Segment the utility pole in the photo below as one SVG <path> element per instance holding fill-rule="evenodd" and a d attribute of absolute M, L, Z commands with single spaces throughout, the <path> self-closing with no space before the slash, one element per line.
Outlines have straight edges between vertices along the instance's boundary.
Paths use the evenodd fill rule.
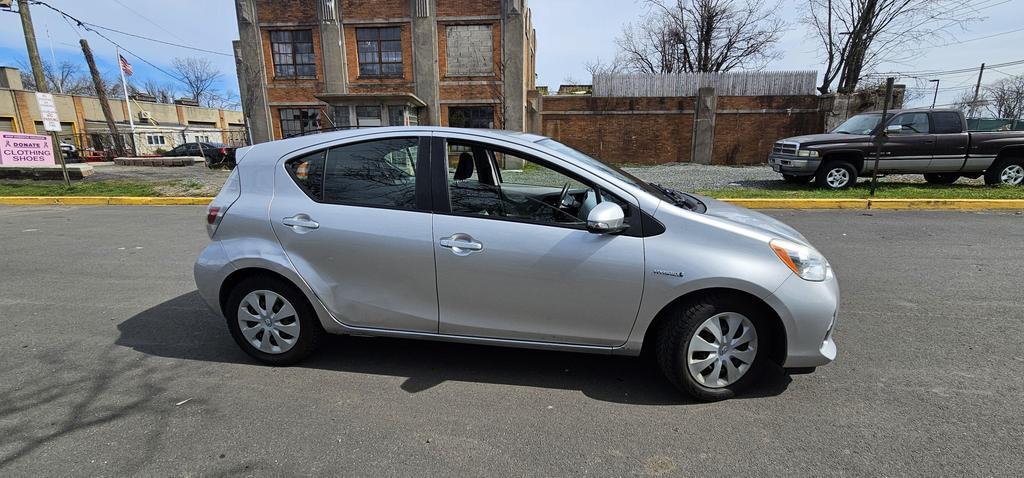
<path fill-rule="evenodd" d="M 982 78 L 985 67 L 985 63 L 982 63 L 980 67 L 979 73 L 977 81 L 974 92 L 972 101 L 968 111 L 968 117 L 973 117 L 976 109 Z"/>
<path fill-rule="evenodd" d="M 930 109 L 934 109 L 936 105 L 938 91 L 939 89 L 940 79 L 932 79 L 934 80 L 929 80 L 929 82 L 934 82 L 935 84 L 935 90 L 933 98 L 933 102 Z"/>
<path fill-rule="evenodd" d="M 876 189 L 879 164 L 882 146 L 888 136 L 887 129 L 887 120 L 888 112 L 891 102 L 895 78 L 891 77 L 886 79 L 885 94 L 882 113 L 879 122 L 879 129 L 874 139 L 875 145 L 875 157 L 870 186 L 870 197 L 874 198 Z"/>
<path fill-rule="evenodd" d="M 49 93 L 36 41 L 36 38 L 29 8 L 29 0 L 18 0 L 19 13 L 21 18 L 29 58 L 36 87 L 36 91 L 44 93 Z"/>
<path fill-rule="evenodd" d="M 93 55 L 86 39 L 82 38 L 80 42 L 86 61 L 88 65 L 99 100 L 108 128 L 112 134 L 112 138 L 116 152 L 123 155 L 125 150 L 124 145 L 111 111 L 105 87 L 95 63 Z"/>

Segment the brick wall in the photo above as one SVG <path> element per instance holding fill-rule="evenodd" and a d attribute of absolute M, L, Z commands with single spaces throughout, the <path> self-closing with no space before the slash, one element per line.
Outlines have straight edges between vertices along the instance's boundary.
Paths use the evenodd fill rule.
<path fill-rule="evenodd" d="M 295 22 L 314 23 L 318 22 L 317 7 L 317 2 L 306 0 L 256 0 L 255 4 L 258 14 L 259 19 L 261 23 L 276 23 Z"/>
<path fill-rule="evenodd" d="M 541 105 L 542 133 L 608 163 L 658 164 L 672 162 L 689 162 L 693 137 L 695 100 L 689 97 L 655 98 L 607 98 L 582 96 L 544 96 Z M 765 162 L 772 144 L 780 138 L 822 131 L 823 112 L 818 111 L 818 98 L 814 96 L 781 96 L 777 97 L 718 97 L 712 163 L 717 164 L 756 164 Z"/>
<path fill-rule="evenodd" d="M 410 8 L 412 3 L 408 0 L 343 0 L 340 2 L 342 18 L 373 19 L 402 18 L 407 18 L 411 16 Z"/>
<path fill-rule="evenodd" d="M 499 15 L 501 12 L 502 0 L 437 0 L 436 5 L 437 16 L 441 17 Z"/>

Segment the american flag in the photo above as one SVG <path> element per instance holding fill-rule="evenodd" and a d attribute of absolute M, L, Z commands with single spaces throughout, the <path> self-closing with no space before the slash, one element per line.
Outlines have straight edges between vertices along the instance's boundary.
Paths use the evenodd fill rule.
<path fill-rule="evenodd" d="M 121 70 L 127 75 L 130 76 L 134 73 L 131 65 L 123 56 L 119 54 L 119 61 Z"/>

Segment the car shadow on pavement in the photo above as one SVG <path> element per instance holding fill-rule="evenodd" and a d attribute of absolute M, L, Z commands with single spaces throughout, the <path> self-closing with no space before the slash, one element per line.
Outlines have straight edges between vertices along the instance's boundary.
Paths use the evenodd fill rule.
<path fill-rule="evenodd" d="M 450 381 L 512 385 L 580 391 L 590 398 L 617 403 L 651 405 L 688 404 L 696 403 L 672 387 L 660 374 L 652 360 L 641 358 L 519 349 L 405 339 L 329 336 L 316 353 L 297 366 L 354 373 L 406 377 L 400 388 L 409 393 L 416 393 Z M 230 336 L 223 318 L 209 311 L 198 292 L 193 291 L 162 303 L 131 317 L 118 325 L 120 335 L 115 343 L 143 353 L 163 357 L 213 362 L 259 364 L 240 350 Z M 792 380 L 780 367 L 772 365 L 761 379 L 739 399 L 779 395 L 784 391 Z"/>

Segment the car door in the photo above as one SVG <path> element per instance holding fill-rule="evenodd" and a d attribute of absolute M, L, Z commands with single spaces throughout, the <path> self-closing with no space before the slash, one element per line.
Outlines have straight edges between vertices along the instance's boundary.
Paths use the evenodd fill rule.
<path fill-rule="evenodd" d="M 332 314 L 344 324 L 357 327 L 437 333 L 438 316 L 430 206 L 428 146 L 419 144 L 430 139 L 407 134 L 375 134 L 317 150 L 297 152 L 283 159 L 276 169 L 275 194 L 270 209 L 270 218 L 275 232 L 296 270 Z"/>
<path fill-rule="evenodd" d="M 440 331 L 444 334 L 542 342 L 606 346 L 624 344 L 637 314 L 643 287 L 644 273 L 643 238 L 638 234 L 592 234 L 585 229 L 586 212 L 600 201 L 613 200 L 630 212 L 630 202 L 589 180 L 570 172 L 553 157 L 531 155 L 511 145 L 453 133 L 434 137 L 434 165 L 434 232 Z"/>
<path fill-rule="evenodd" d="M 935 143 L 935 139 L 931 131 L 929 116 L 927 112 L 907 112 L 896 115 L 887 125 L 900 125 L 900 130 L 889 132 L 881 150 L 881 157 L 879 163 L 879 171 L 885 173 L 922 173 L 927 171 L 932 159 Z M 867 166 L 871 165 L 871 161 L 867 161 Z"/>
<path fill-rule="evenodd" d="M 970 137 L 965 127 L 960 113 L 953 111 L 934 111 L 932 115 L 932 124 L 936 142 L 932 160 L 929 165 L 929 172 L 946 173 L 959 171 L 965 164 Z"/>

